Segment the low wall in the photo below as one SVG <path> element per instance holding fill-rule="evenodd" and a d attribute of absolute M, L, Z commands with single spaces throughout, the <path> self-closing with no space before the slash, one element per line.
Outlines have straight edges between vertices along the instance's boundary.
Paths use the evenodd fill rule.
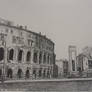
<path fill-rule="evenodd" d="M 83 78 L 81 79 L 59 79 L 45 80 L 24 80 L 10 81 L 5 81 L 5 83 L 0 83 L 0 89 L 3 90 L 14 91 L 12 90 L 16 91 L 17 90 L 26 91 L 24 90 L 29 91 L 92 91 L 92 78 Z"/>

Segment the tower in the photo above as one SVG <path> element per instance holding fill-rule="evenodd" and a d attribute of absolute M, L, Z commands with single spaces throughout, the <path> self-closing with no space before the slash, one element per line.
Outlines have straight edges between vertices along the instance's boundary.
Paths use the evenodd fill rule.
<path fill-rule="evenodd" d="M 77 62 L 76 57 L 77 55 L 76 46 L 69 46 L 68 51 L 69 49 L 69 70 L 70 74 L 76 74 L 77 72 Z"/>

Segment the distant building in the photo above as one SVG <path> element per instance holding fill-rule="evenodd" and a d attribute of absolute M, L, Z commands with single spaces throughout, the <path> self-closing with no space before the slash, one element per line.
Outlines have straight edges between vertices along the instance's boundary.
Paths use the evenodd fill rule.
<path fill-rule="evenodd" d="M 77 55 L 76 46 L 71 46 L 73 45 L 69 46 L 68 50 L 69 52 L 69 70 L 70 74 L 72 74 L 76 75 L 77 73 L 77 62 L 76 57 Z"/>
<path fill-rule="evenodd" d="M 82 53 L 78 55 L 77 58 L 78 65 L 77 66 L 77 70 L 80 71 L 86 71 L 88 68 L 88 60 L 89 60 L 87 56 Z"/>
<path fill-rule="evenodd" d="M 65 60 L 60 59 L 62 60 L 56 60 L 56 64 L 58 67 L 58 77 L 66 77 L 68 73 L 68 62 L 65 58 Z"/>
<path fill-rule="evenodd" d="M 61 77 L 63 74 L 63 65 L 62 60 L 56 60 L 56 64 L 58 67 L 58 77 Z"/>
<path fill-rule="evenodd" d="M 87 75 L 88 76 L 92 77 L 92 47 L 86 46 L 87 47 L 83 48 L 83 52 L 81 52 L 85 55 L 86 59 L 83 60 L 85 61 L 84 72 L 86 69 Z"/>
<path fill-rule="evenodd" d="M 54 64 L 53 67 L 53 78 L 58 78 L 58 65 Z"/>
<path fill-rule="evenodd" d="M 82 53 L 78 55 L 77 58 L 78 65 L 77 66 L 78 71 L 81 71 L 83 75 L 85 75 L 87 77 L 92 77 L 92 58 L 90 56 L 86 55 L 84 54 L 86 53 Z"/>
<path fill-rule="evenodd" d="M 82 53 L 87 55 L 92 56 L 92 47 L 87 46 L 82 49 Z"/>

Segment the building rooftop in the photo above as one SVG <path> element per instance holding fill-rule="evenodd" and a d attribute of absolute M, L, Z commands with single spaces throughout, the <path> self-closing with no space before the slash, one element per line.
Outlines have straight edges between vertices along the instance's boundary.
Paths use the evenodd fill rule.
<path fill-rule="evenodd" d="M 50 39 L 45 36 L 47 35 L 42 35 L 40 31 L 40 33 L 33 32 L 32 30 L 27 29 L 27 26 L 23 26 L 18 24 L 16 25 L 15 26 L 14 22 L 10 21 L 0 18 L 0 25 L 2 25 L 14 28 L 25 31 L 29 32 L 42 37 L 48 40 L 52 43 L 54 44 L 54 42 Z"/>

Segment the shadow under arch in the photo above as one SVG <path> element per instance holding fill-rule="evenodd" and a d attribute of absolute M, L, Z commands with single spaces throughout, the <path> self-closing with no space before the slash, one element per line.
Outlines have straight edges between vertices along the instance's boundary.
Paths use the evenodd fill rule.
<path fill-rule="evenodd" d="M 22 78 L 22 69 L 18 69 L 17 76 L 18 78 Z"/>
<path fill-rule="evenodd" d="M 8 78 L 12 78 L 13 76 L 13 72 L 11 68 L 10 67 L 7 71 L 7 76 Z"/>
<path fill-rule="evenodd" d="M 26 73 L 26 78 L 30 78 L 30 72 L 27 68 Z"/>
<path fill-rule="evenodd" d="M 0 47 L 0 61 L 4 59 L 4 48 L 2 47 Z"/>

